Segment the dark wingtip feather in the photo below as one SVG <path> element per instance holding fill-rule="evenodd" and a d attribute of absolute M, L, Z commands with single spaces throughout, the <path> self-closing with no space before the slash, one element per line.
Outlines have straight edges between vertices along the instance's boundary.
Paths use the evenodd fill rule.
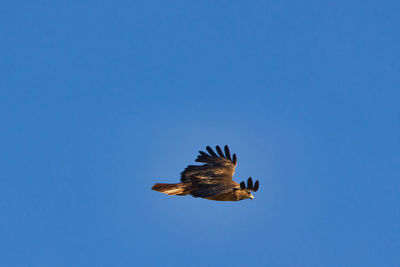
<path fill-rule="evenodd" d="M 210 157 L 211 156 L 206 153 L 202 151 L 199 151 L 199 155 L 200 154 L 195 161 L 198 162 L 206 162 L 204 161 L 210 158 Z"/>
<path fill-rule="evenodd" d="M 257 179 L 254 185 L 254 192 L 256 192 L 258 190 L 259 186 L 259 182 Z"/>
<path fill-rule="evenodd" d="M 199 151 L 199 154 L 203 156 L 208 156 L 208 154 L 203 151 Z"/>
<path fill-rule="evenodd" d="M 218 157 L 216 153 L 214 152 L 210 146 L 207 146 L 206 148 L 208 152 L 209 152 L 212 157 Z"/>
<path fill-rule="evenodd" d="M 235 153 L 234 152 L 232 161 L 235 166 L 237 163 L 237 158 Z"/>
<path fill-rule="evenodd" d="M 242 190 L 246 189 L 246 186 L 244 181 L 243 180 L 240 184 L 240 186 Z"/>
<path fill-rule="evenodd" d="M 220 157 L 225 158 L 225 157 L 220 147 L 219 147 L 217 144 L 216 149 Z"/>
<path fill-rule="evenodd" d="M 253 188 L 253 182 L 251 177 L 249 177 L 247 183 L 247 188 L 248 190 L 252 190 Z"/>
<path fill-rule="evenodd" d="M 206 153 L 202 151 L 199 151 L 199 153 L 200 155 L 205 157 L 209 157 L 210 156 Z"/>
<path fill-rule="evenodd" d="M 231 160 L 231 156 L 230 153 L 229 148 L 226 144 L 224 147 L 226 158 L 229 160 Z"/>

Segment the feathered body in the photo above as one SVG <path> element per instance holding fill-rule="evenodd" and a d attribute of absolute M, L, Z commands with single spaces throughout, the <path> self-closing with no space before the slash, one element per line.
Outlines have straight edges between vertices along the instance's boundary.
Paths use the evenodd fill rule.
<path fill-rule="evenodd" d="M 259 186 L 259 181 L 255 182 L 253 187 L 252 177 L 249 178 L 247 188 L 243 181 L 240 185 L 232 180 L 236 165 L 237 165 L 237 158 L 235 154 L 231 155 L 228 146 L 224 147 L 225 155 L 220 147 L 216 145 L 216 154 L 208 145 L 206 148 L 209 154 L 199 150 L 200 155 L 197 157 L 196 162 L 205 163 L 202 165 L 189 165 L 181 174 L 181 183 L 173 184 L 158 183 L 153 186 L 152 189 L 169 195 L 191 195 L 194 197 L 199 197 L 211 200 L 224 201 L 237 201 L 250 198 L 253 199 L 252 191 L 257 191 Z"/>

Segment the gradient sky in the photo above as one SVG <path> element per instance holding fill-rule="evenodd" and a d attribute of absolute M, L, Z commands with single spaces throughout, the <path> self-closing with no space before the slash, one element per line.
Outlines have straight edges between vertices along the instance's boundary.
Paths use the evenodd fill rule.
<path fill-rule="evenodd" d="M 0 121 L 1 125 L 0 138 L 0 259 L 2 266 L 296 266 L 400 266 L 400 1 L 119 1 L 8 1 L 0 8 Z M 189 164 L 193 164 L 198 150 L 217 145 L 227 145 L 239 156 L 235 180 L 239 182 L 251 176 L 261 181 L 254 201 L 217 202 L 189 197 L 169 197 L 149 189 L 154 182 L 177 182 L 181 171 Z"/>

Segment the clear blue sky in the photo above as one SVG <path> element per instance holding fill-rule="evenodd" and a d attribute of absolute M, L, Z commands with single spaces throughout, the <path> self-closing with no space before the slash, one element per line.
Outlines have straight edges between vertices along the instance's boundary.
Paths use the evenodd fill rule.
<path fill-rule="evenodd" d="M 350 266 L 400 266 L 400 1 L 125 1 L 6 1 L 0 9 L 0 121 L 1 125 L 0 138 L 0 259 L 2 266 Z M 238 156 L 238 167 L 234 178 L 239 182 L 250 176 L 260 180 L 260 189 L 253 200 L 228 203 L 185 197 L 169 197 L 150 190 L 153 182 L 177 182 L 181 171 L 189 164 L 193 164 L 198 150 L 217 145 L 228 145 Z"/>

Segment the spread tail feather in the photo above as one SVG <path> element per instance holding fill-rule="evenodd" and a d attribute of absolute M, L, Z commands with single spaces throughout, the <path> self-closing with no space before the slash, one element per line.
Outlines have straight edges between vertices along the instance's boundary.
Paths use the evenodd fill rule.
<path fill-rule="evenodd" d="M 153 185 L 152 190 L 158 191 L 169 195 L 186 195 L 190 192 L 189 185 L 186 183 L 169 184 L 161 183 L 157 183 Z"/>

